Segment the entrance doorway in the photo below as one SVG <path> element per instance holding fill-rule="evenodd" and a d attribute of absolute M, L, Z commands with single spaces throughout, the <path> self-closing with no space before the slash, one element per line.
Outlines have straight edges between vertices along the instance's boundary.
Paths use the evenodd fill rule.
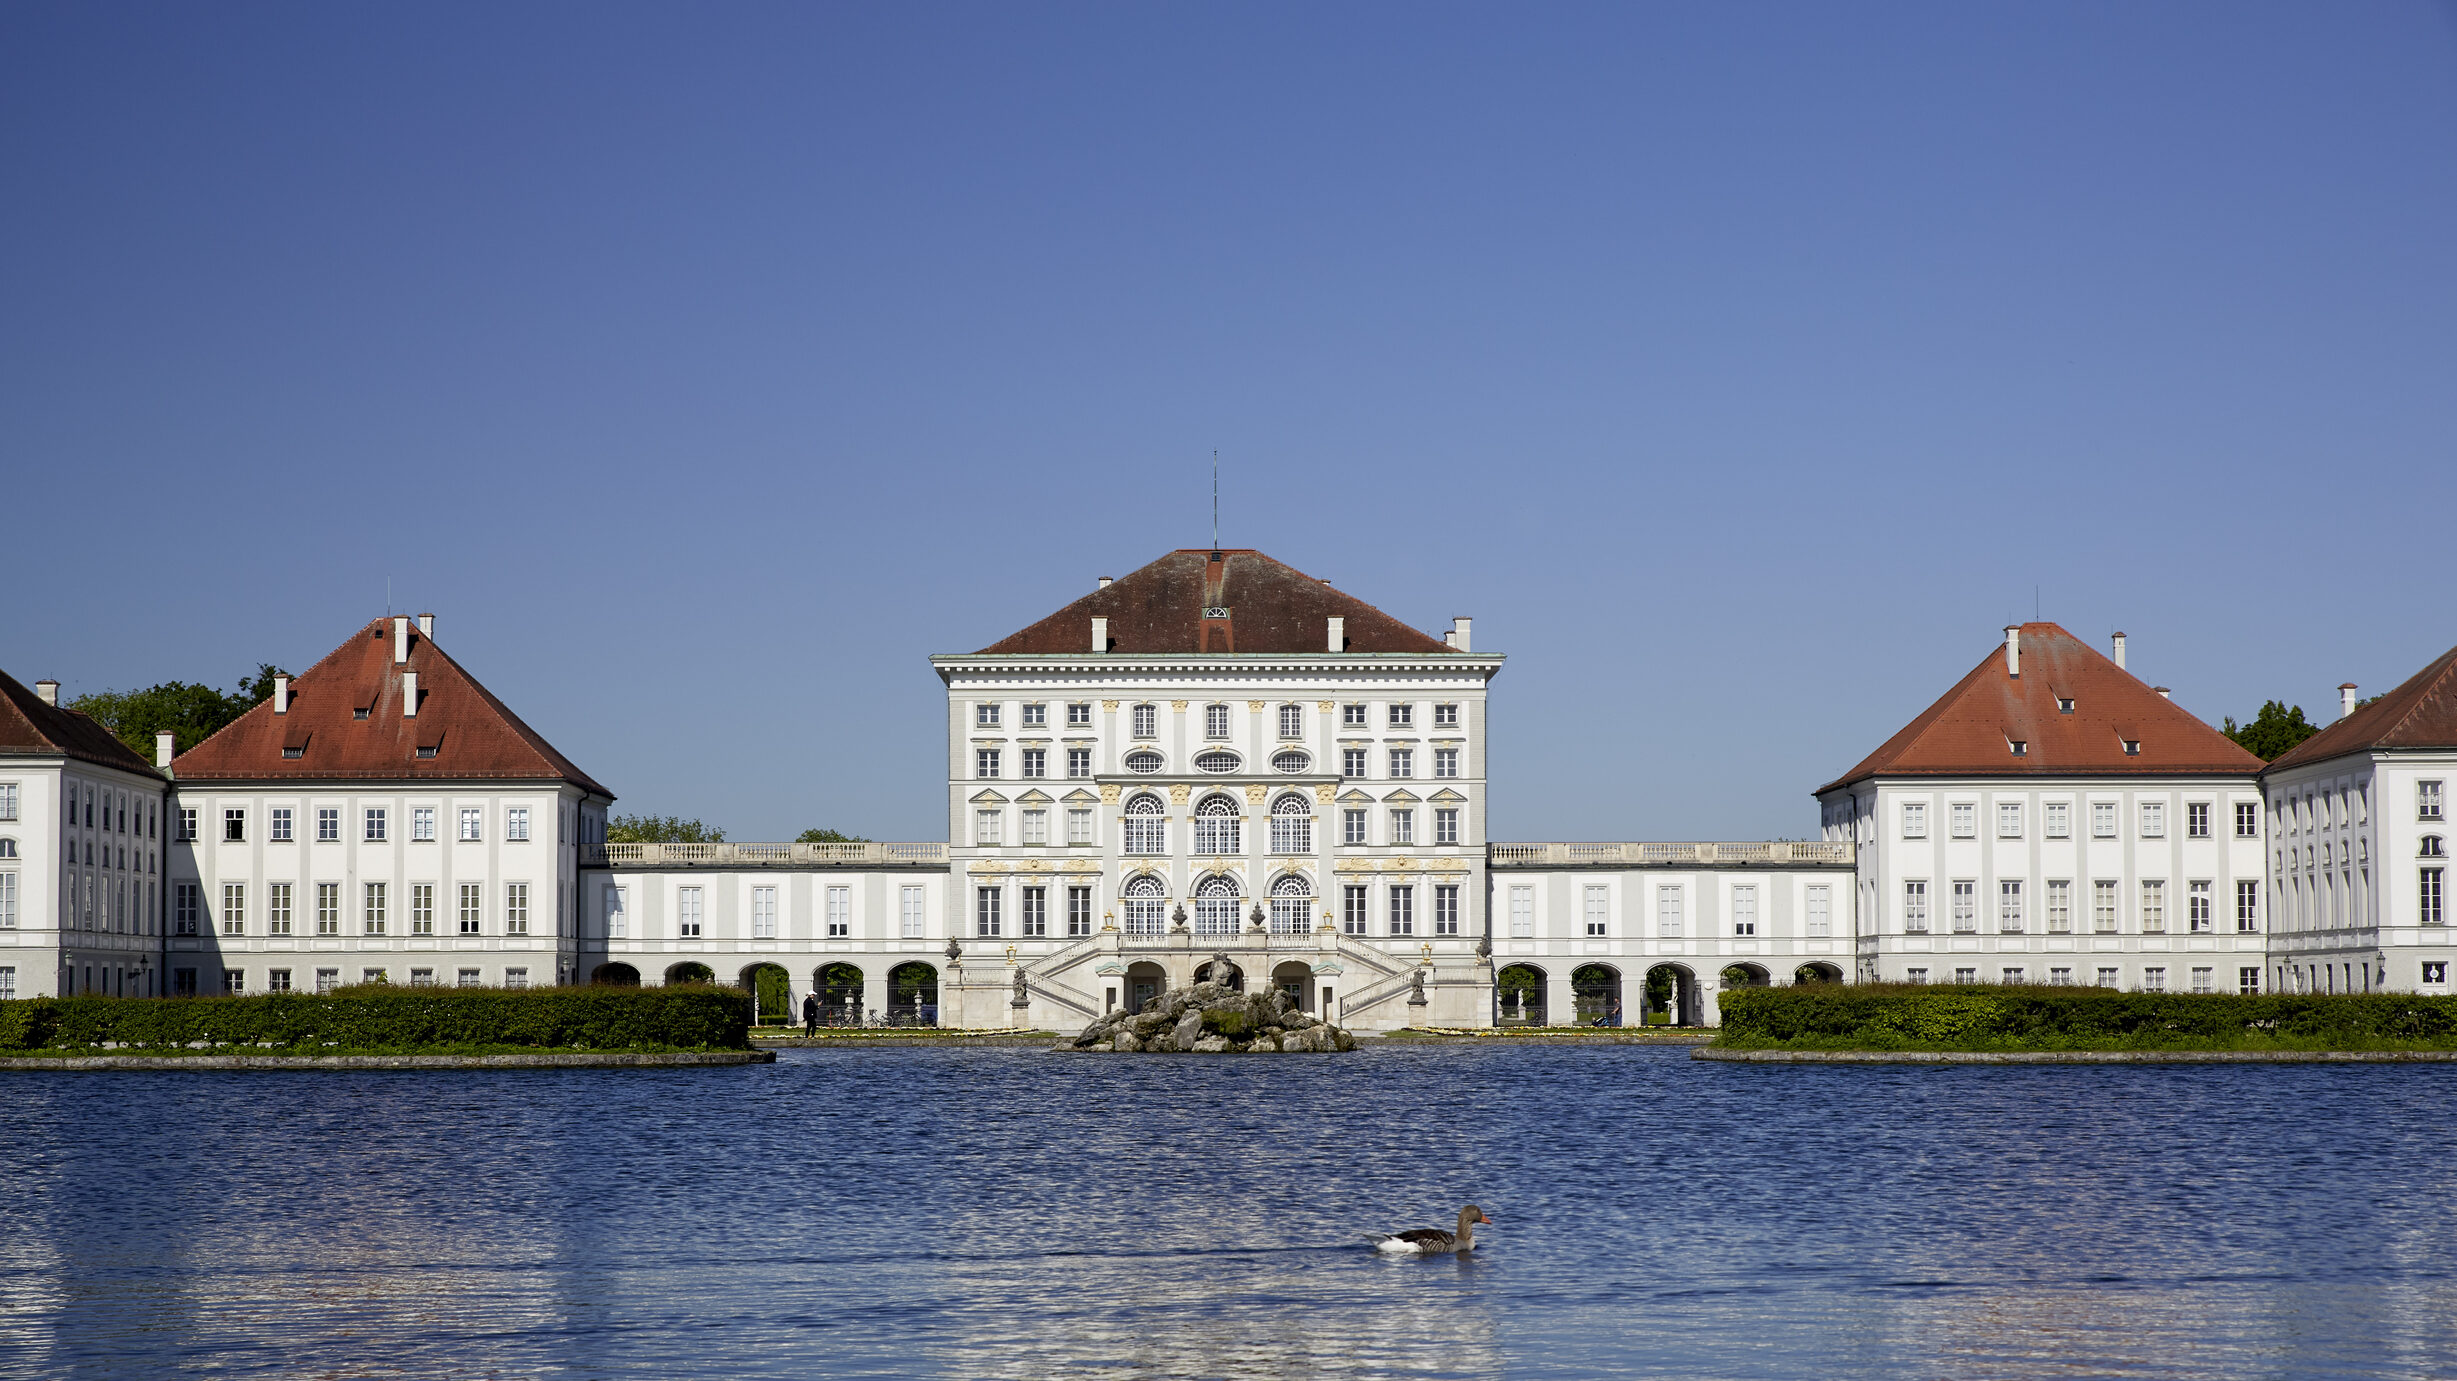
<path fill-rule="evenodd" d="M 1143 960 L 1130 965 L 1125 976 L 1129 1011 L 1136 1014 L 1144 1012 L 1167 988 L 1166 971 L 1158 964 Z"/>
<path fill-rule="evenodd" d="M 1664 964 L 1649 969 L 1645 978 L 1643 1018 L 1647 1025 L 1687 1026 L 1700 1024 L 1700 1010 L 1695 976 L 1682 965 Z"/>
<path fill-rule="evenodd" d="M 1577 968 L 1572 975 L 1573 994 L 1578 1023 L 1583 1026 L 1621 1026 L 1624 1021 L 1621 977 L 1617 969 L 1601 964 L 1588 964 Z"/>
<path fill-rule="evenodd" d="M 1312 966 L 1307 962 L 1291 960 L 1277 965 L 1272 974 L 1273 986 L 1287 995 L 1296 1011 L 1313 1011 L 1311 995 Z"/>
<path fill-rule="evenodd" d="M 1542 970 L 1532 965 L 1513 964 L 1503 968 L 1497 976 L 1497 1021 L 1504 1026 L 1542 1026 L 1546 1024 L 1546 979 Z"/>

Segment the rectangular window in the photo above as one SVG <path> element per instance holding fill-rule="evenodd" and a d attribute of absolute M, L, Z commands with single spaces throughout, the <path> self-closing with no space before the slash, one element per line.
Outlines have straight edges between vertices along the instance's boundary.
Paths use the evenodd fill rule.
<path fill-rule="evenodd" d="M 2165 885 L 2164 880 L 2145 880 L 2140 885 L 2140 903 L 2139 916 L 2141 932 L 2147 934 L 2164 933 L 2166 928 Z"/>
<path fill-rule="evenodd" d="M 482 810 L 477 808 L 464 808 L 458 811 L 459 828 L 457 838 L 463 842 L 477 842 L 481 840 Z"/>
<path fill-rule="evenodd" d="M 2073 972 L 2071 966 L 2051 966 L 2048 971 L 2049 976 L 2048 981 L 2051 986 L 2071 986 Z"/>
<path fill-rule="evenodd" d="M 1046 779 L 1046 765 L 1047 753 L 1045 749 L 1035 748 L 1021 749 L 1021 761 L 1022 775 L 1024 779 Z"/>
<path fill-rule="evenodd" d="M 336 968 L 317 968 L 316 973 L 316 991 L 318 995 L 328 995 L 340 987 L 340 970 Z"/>
<path fill-rule="evenodd" d="M 678 890 L 677 907 L 678 935 L 684 938 L 700 938 L 703 934 L 704 919 L 703 902 L 703 889 L 698 887 L 683 887 Z"/>
<path fill-rule="evenodd" d="M 412 833 L 410 837 L 413 842 L 432 842 L 435 838 L 435 810 L 430 807 L 413 807 L 412 812 Z"/>
<path fill-rule="evenodd" d="M 2260 968 L 2253 966 L 2245 966 L 2238 969 L 2238 993 L 2244 995 L 2257 995 L 2260 991 Z"/>
<path fill-rule="evenodd" d="M 293 812 L 291 808 L 277 807 L 269 809 L 269 839 L 275 842 L 293 842 Z"/>
<path fill-rule="evenodd" d="M 528 970 L 524 967 L 507 967 L 504 972 L 504 987 L 508 990 L 524 989 L 528 987 Z"/>
<path fill-rule="evenodd" d="M 1901 807 L 1902 827 L 1902 837 L 1906 839 L 1923 839 L 1927 837 L 1927 818 L 1925 802 L 1904 802 Z"/>
<path fill-rule="evenodd" d="M 456 971 L 456 986 L 463 989 L 476 988 L 482 986 L 481 970 L 476 968 L 461 968 Z"/>
<path fill-rule="evenodd" d="M 1368 727 L 1368 706 L 1363 703 L 1347 703 L 1342 706 L 1342 727 Z"/>
<path fill-rule="evenodd" d="M 1904 883 L 1904 920 L 1906 933 L 1923 934 L 1929 931 L 1928 884 L 1925 880 L 1911 880 Z"/>
<path fill-rule="evenodd" d="M 2166 831 L 2165 803 L 2157 801 L 2144 801 L 2139 803 L 2140 825 L 2140 835 L 2144 838 L 2164 838 Z"/>
<path fill-rule="evenodd" d="M 1122 852 L 1131 855 L 1158 855 L 1167 853 L 1166 836 L 1166 818 L 1155 815 L 1130 815 L 1123 818 Z"/>
<path fill-rule="evenodd" d="M 1092 914 L 1092 889 L 1088 887 L 1069 887 L 1067 891 L 1067 937 L 1072 938 L 1086 937 L 1093 933 Z"/>
<path fill-rule="evenodd" d="M 902 938 L 923 938 L 925 934 L 925 888 L 918 886 L 902 887 L 900 924 Z"/>
<path fill-rule="evenodd" d="M 1067 727 L 1088 727 L 1092 722 L 1090 702 L 1070 702 L 1067 706 Z"/>
<path fill-rule="evenodd" d="M 1976 834 L 1976 803 L 1958 802 L 1950 805 L 1951 831 L 1953 838 L 1974 838 Z"/>
<path fill-rule="evenodd" d="M 2255 802 L 2238 802 L 2235 806 L 2235 838 L 2257 838 L 2259 833 L 2260 806 Z"/>
<path fill-rule="evenodd" d="M 2023 888 L 2023 881 L 2018 879 L 2001 879 L 1999 885 L 1999 933 L 2014 934 L 2024 933 L 2026 927 Z"/>
<path fill-rule="evenodd" d="M 464 883 L 458 887 L 458 934 L 473 936 L 481 933 L 482 892 L 480 884 Z"/>
<path fill-rule="evenodd" d="M 1435 813 L 1435 845 L 1455 845 L 1459 843 L 1459 810 L 1455 808 L 1436 808 Z"/>
<path fill-rule="evenodd" d="M 1028 938 L 1044 938 L 1048 935 L 1047 888 L 1038 886 L 1028 886 L 1021 889 L 1019 913 L 1019 935 Z"/>
<path fill-rule="evenodd" d="M 976 810 L 976 822 L 975 839 L 976 845 L 999 845 L 1003 840 L 1003 812 L 995 808 Z"/>
<path fill-rule="evenodd" d="M 1413 935 L 1413 886 L 1397 885 L 1388 889 L 1389 903 L 1389 934 L 1395 937 Z"/>
<path fill-rule="evenodd" d="M 1045 727 L 1047 723 L 1046 704 L 1039 702 L 1026 702 L 1021 707 L 1021 724 L 1026 727 Z"/>
<path fill-rule="evenodd" d="M 2116 804 L 2112 802 L 2091 802 L 2092 837 L 2112 839 L 2116 837 Z"/>
<path fill-rule="evenodd" d="M 1434 752 L 1434 776 L 1438 779 L 1456 779 L 1459 775 L 1459 750 L 1455 748 L 1436 748 Z"/>
<path fill-rule="evenodd" d="M 2214 928 L 2212 885 L 2207 881 L 2193 881 L 2188 884 L 2188 924 L 2191 933 L 2211 933 Z"/>
<path fill-rule="evenodd" d="M 2117 882 L 2112 880 L 2096 880 L 2093 885 L 2093 928 L 2095 933 L 2106 934 L 2116 933 L 2119 927 L 2118 914 Z"/>
<path fill-rule="evenodd" d="M 1071 807 L 1066 811 L 1067 845 L 1090 845 L 1094 843 L 1093 830 L 1093 811 L 1088 807 Z"/>
<path fill-rule="evenodd" d="M 1343 901 L 1342 924 L 1343 933 L 1353 936 L 1362 936 L 1367 933 L 1369 909 L 1369 888 L 1361 885 L 1343 886 Z"/>
<path fill-rule="evenodd" d="M 0 821 L 15 822 L 19 817 L 19 803 L 20 785 L 15 782 L 0 782 Z"/>
<path fill-rule="evenodd" d="M 2000 971 L 2000 982 L 2009 985 L 2015 985 L 2022 984 L 2025 980 L 2025 969 L 2020 966 L 2003 966 Z"/>
<path fill-rule="evenodd" d="M 1347 748 L 1342 750 L 1342 777 L 1353 779 L 1363 779 L 1367 772 L 1367 750 L 1360 748 Z"/>
<path fill-rule="evenodd" d="M 604 889 L 605 936 L 610 939 L 628 939 L 628 888 L 609 886 Z"/>
<path fill-rule="evenodd" d="M 2052 838 L 2070 838 L 2070 804 L 2063 802 L 2049 802 L 2044 805 L 2044 827 L 2046 836 Z"/>
<path fill-rule="evenodd" d="M 842 939 L 850 937 L 850 889 L 846 887 L 831 887 L 826 890 L 825 933 L 828 938 Z"/>
<path fill-rule="evenodd" d="M 1999 802 L 1997 809 L 1997 834 L 1999 838 L 2019 838 L 2022 833 L 2022 805 L 2018 802 Z"/>
<path fill-rule="evenodd" d="M 1235 815 L 1199 814 L 1195 821 L 1194 853 L 1208 855 L 1229 855 L 1241 852 L 1240 835 L 1241 818 Z M 1214 797 L 1216 803 L 1222 798 Z"/>
<path fill-rule="evenodd" d="M 1439 936 L 1456 936 L 1460 934 L 1459 897 L 1460 889 L 1457 885 L 1437 885 L 1434 889 L 1434 935 Z"/>
<path fill-rule="evenodd" d="M 978 779 L 989 780 L 999 779 L 1001 774 L 1001 750 L 993 748 L 985 748 L 976 750 L 976 774 Z"/>
<path fill-rule="evenodd" d="M 1684 908 L 1684 889 L 1678 885 L 1659 887 L 1657 891 L 1658 928 L 1660 938 L 1678 938 L 1683 934 Z"/>
<path fill-rule="evenodd" d="M 435 933 L 434 910 L 434 884 L 411 884 L 410 934 L 431 936 Z"/>
<path fill-rule="evenodd" d="M 1067 774 L 1070 779 L 1089 779 L 1092 775 L 1093 752 L 1089 747 L 1070 747 L 1067 751 Z"/>
<path fill-rule="evenodd" d="M 2439 926 L 2445 924 L 2443 883 L 2445 870 L 2441 868 L 2424 868 L 2419 870 L 2417 924 L 2424 926 Z"/>
<path fill-rule="evenodd" d="M 246 836 L 245 825 L 246 813 L 243 808 L 226 808 L 224 812 L 224 830 L 222 838 L 226 842 L 244 842 Z"/>
<path fill-rule="evenodd" d="M 1342 810 L 1342 844 L 1347 845 L 1363 845 L 1367 843 L 1367 811 L 1361 808 L 1350 808 Z"/>
<path fill-rule="evenodd" d="M 1975 933 L 1977 929 L 1976 922 L 1976 884 L 1974 880 L 1956 880 L 1951 883 L 1951 925 L 1954 933 Z"/>
<path fill-rule="evenodd" d="M 1509 914 L 1510 934 L 1512 938 L 1534 938 L 1533 904 L 1533 888 L 1526 886 L 1512 886 L 1509 895 Z"/>
<path fill-rule="evenodd" d="M 2194 839 L 2206 839 L 2211 837 L 2211 808 L 2208 802 L 2193 802 L 2186 805 L 2187 837 Z"/>
<path fill-rule="evenodd" d="M 1414 813 L 1412 809 L 1401 808 L 1391 810 L 1389 814 L 1391 835 L 1390 842 L 1395 845 L 1414 844 Z"/>
<path fill-rule="evenodd" d="M 1589 885 L 1583 889 L 1582 903 L 1585 934 L 1590 937 L 1601 938 L 1608 934 L 1608 906 L 1609 892 L 1605 886 Z"/>
<path fill-rule="evenodd" d="M 2436 821 L 2444 819 L 2443 784 L 2440 780 L 2418 782 L 2417 814 L 2419 820 Z"/>
<path fill-rule="evenodd" d="M 1002 897 L 1001 889 L 994 887 L 981 887 L 976 889 L 976 935 L 981 938 L 992 938 L 1000 936 L 1002 932 L 1001 905 Z"/>
<path fill-rule="evenodd" d="M 1905 979 L 1908 984 L 1926 984 L 1929 980 L 1929 970 L 1924 967 L 1913 967 L 1905 969 Z"/>
<path fill-rule="evenodd" d="M 339 842 L 340 809 L 336 807 L 319 807 L 316 812 L 317 830 L 316 837 L 318 842 Z"/>
<path fill-rule="evenodd" d="M 1148 703 L 1133 705 L 1130 716 L 1132 736 L 1139 739 L 1156 737 L 1156 706 Z"/>
<path fill-rule="evenodd" d="M 193 842 L 197 836 L 198 819 L 196 807 L 181 807 L 179 811 L 179 819 L 175 842 Z"/>
<path fill-rule="evenodd" d="M 222 912 L 220 920 L 220 933 L 227 936 L 245 935 L 245 885 L 241 883 L 224 883 L 222 891 Z"/>
<path fill-rule="evenodd" d="M 976 703 L 976 725 L 982 727 L 996 727 L 1000 725 L 1002 706 L 998 703 Z"/>
<path fill-rule="evenodd" d="M 1284 704 L 1277 708 L 1278 736 L 1284 740 L 1297 740 L 1303 737 L 1303 715 L 1302 706 L 1295 704 Z"/>
<path fill-rule="evenodd" d="M 1413 777 L 1413 750 L 1405 748 L 1391 748 L 1389 752 L 1389 774 L 1392 779 L 1407 779 Z"/>
<path fill-rule="evenodd" d="M 1830 887 L 1823 884 L 1807 886 L 1806 899 L 1805 934 L 1811 938 L 1825 938 L 1831 935 L 1830 899 Z"/>
<path fill-rule="evenodd" d="M 1311 816 L 1304 814 L 1280 814 L 1275 812 L 1270 818 L 1270 837 L 1271 851 L 1276 854 L 1301 854 L 1311 852 Z M 1298 797 L 1284 797 L 1280 804 L 1303 806 Z"/>
<path fill-rule="evenodd" d="M 2053 879 L 2046 882 L 2047 932 L 2051 934 L 2070 934 L 2072 929 L 2071 880 Z"/>
<path fill-rule="evenodd" d="M 1460 722 L 1459 714 L 1460 706 L 1454 702 L 1446 702 L 1433 705 L 1433 722 L 1436 727 L 1457 727 Z"/>
<path fill-rule="evenodd" d="M 292 990 L 292 971 L 287 968 L 269 970 L 267 976 L 267 992 L 287 992 Z"/>
<path fill-rule="evenodd" d="M 507 883 L 506 891 L 505 935 L 528 935 L 529 909 L 529 883 Z"/>
<path fill-rule="evenodd" d="M 2259 930 L 2258 917 L 2258 880 L 2238 880 L 2236 887 L 2236 933 L 2255 933 Z"/>
<path fill-rule="evenodd" d="M 362 933 L 369 936 L 378 936 L 386 934 L 387 916 L 387 884 L 380 882 L 363 883 Z"/>
<path fill-rule="evenodd" d="M 388 838 L 388 817 L 386 807 L 369 807 L 364 810 L 364 840 L 368 842 L 382 842 Z"/>
<path fill-rule="evenodd" d="M 1021 811 L 1022 843 L 1026 845 L 1046 845 L 1048 841 L 1048 813 L 1045 809 L 1029 808 Z"/>
<path fill-rule="evenodd" d="M 2197 994 L 2209 994 L 2215 992 L 2215 969 L 2210 967 L 2196 967 L 2191 970 L 2190 980 L 2191 984 L 2190 991 Z"/>
<path fill-rule="evenodd" d="M 1974 967 L 1957 967 L 1954 971 L 1954 982 L 1959 985 L 1975 985 L 1978 980 L 1978 969 Z"/>
<path fill-rule="evenodd" d="M 751 898 L 751 937 L 758 939 L 771 939 L 777 937 L 776 888 L 770 887 L 753 887 Z"/>
<path fill-rule="evenodd" d="M 1217 740 L 1229 738 L 1231 721 L 1230 708 L 1227 704 L 1215 703 L 1204 706 L 1205 735 L 1207 739 Z"/>
<path fill-rule="evenodd" d="M 412 968 L 410 972 L 410 986 L 422 988 L 435 986 L 434 973 L 433 968 Z"/>
<path fill-rule="evenodd" d="M 1394 729 L 1407 728 L 1413 726 L 1413 703 L 1393 703 L 1387 707 L 1387 727 Z"/>
<path fill-rule="evenodd" d="M 2166 971 L 2164 967 L 2153 966 L 2143 969 L 2142 990 L 2146 992 L 2164 992 L 2166 988 Z"/>
<path fill-rule="evenodd" d="M 1736 937 L 1754 937 L 1757 933 L 1757 888 L 1753 885 L 1735 885 L 1731 894 L 1732 918 L 1732 934 Z"/>

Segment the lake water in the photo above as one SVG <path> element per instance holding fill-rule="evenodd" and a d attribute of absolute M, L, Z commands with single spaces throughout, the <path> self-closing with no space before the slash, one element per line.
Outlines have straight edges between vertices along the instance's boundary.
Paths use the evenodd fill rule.
<path fill-rule="evenodd" d="M 2203 1377 L 2445 1377 L 2457 1373 L 2457 1068 L 2411 1067 L 1791 1068 L 1693 1064 L 1681 1048 L 1372 1048 L 1347 1057 L 1079 1057 L 1016 1049 L 787 1051 L 775 1066 L 693 1071 L 5 1074 L 1 1091 L 0 1375 L 53 1377 L 187 1374 L 346 1377 L 1126 1376 Z M 1449 1225 L 1470 1199 L 1496 1219 L 1471 1259 L 1385 1260 L 1364 1245 L 1367 1230 Z"/>

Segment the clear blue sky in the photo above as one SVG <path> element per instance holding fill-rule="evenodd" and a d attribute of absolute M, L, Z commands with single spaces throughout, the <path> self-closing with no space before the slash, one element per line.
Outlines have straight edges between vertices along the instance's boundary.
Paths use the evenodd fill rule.
<path fill-rule="evenodd" d="M 633 809 L 703 816 L 747 840 L 828 824 L 881 838 L 944 837 L 943 697 L 926 655 L 975 649 L 1167 549 L 1206 541 L 1209 453 L 1224 458 L 1223 540 L 1264 549 L 1426 628 L 1471 613 L 1479 649 L 1509 653 L 1492 709 L 1497 838 L 1753 838 L 1814 832 L 1809 794 L 1924 707 L 2034 606 L 2091 640 L 2128 630 L 2134 669 L 2212 723 L 2277 695 L 2326 716 L 2341 679 L 2382 690 L 2457 640 L 2457 10 L 2428 3 L 1147 6 L 13 5 L 0 13 L 1 666 L 85 690 L 307 665 L 384 606 L 439 612 L 439 641 Z"/>

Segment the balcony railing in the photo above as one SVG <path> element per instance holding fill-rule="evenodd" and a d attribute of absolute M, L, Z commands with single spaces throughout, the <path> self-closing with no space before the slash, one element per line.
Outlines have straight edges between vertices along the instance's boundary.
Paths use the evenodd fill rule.
<path fill-rule="evenodd" d="M 941 842 L 895 843 L 727 843 L 610 843 L 603 846 L 603 860 L 611 864 L 688 867 L 817 864 L 945 864 L 949 857 L 948 846 Z"/>
<path fill-rule="evenodd" d="M 1852 864 L 1855 860 L 1855 844 L 1847 841 L 1778 841 L 1770 842 L 1596 842 L 1498 843 L 1491 845 L 1491 862 L 1497 865 L 1603 865 L 1626 864 L 1672 865 L 1797 864 Z"/>

